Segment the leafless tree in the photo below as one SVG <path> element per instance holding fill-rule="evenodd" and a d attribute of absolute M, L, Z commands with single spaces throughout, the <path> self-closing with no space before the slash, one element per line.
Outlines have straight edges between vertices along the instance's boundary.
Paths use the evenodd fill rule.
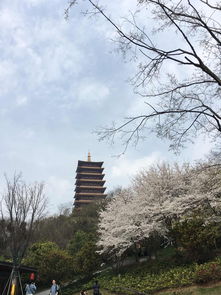
<path fill-rule="evenodd" d="M 10 250 L 11 255 L 15 266 L 19 266 L 24 256 L 29 243 L 33 233 L 35 227 L 40 219 L 43 217 L 46 207 L 47 200 L 43 192 L 44 184 L 42 183 L 26 184 L 22 179 L 21 174 L 14 174 L 12 181 L 5 175 L 6 185 L 6 192 L 2 195 L 0 211 L 0 227 L 2 235 Z"/>
<path fill-rule="evenodd" d="M 72 209 L 72 202 L 68 202 L 64 203 L 61 203 L 58 207 L 58 213 L 59 211 L 58 215 L 69 216 L 70 216 Z"/>
<path fill-rule="evenodd" d="M 127 147 L 131 142 L 137 143 L 139 139 L 145 135 L 147 131 L 154 131 L 159 137 L 169 139 L 171 143 L 170 148 L 177 151 L 189 141 L 193 142 L 201 133 L 218 141 L 221 136 L 221 115 L 220 111 L 221 85 L 221 2 L 214 0 L 137 0 L 137 11 L 119 25 L 119 19 L 112 18 L 102 6 L 102 0 L 98 3 L 91 0 L 86 0 L 91 8 L 91 13 L 99 14 L 114 27 L 118 36 L 117 40 L 120 48 L 123 53 L 132 55 L 137 63 L 137 72 L 131 80 L 135 88 L 135 92 L 144 97 L 145 105 L 144 111 L 140 114 L 126 118 L 123 123 L 115 124 L 110 127 L 101 129 L 98 133 L 101 139 L 113 139 L 119 134 Z M 70 9 L 77 1 L 71 1 L 65 15 L 68 15 Z M 174 68 L 178 71 L 179 75 L 174 74 Z M 171 41 L 167 42 L 168 37 Z"/>

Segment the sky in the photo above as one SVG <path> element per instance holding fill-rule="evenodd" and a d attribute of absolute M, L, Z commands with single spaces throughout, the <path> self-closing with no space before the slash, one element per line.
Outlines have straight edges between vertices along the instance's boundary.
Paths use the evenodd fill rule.
<path fill-rule="evenodd" d="M 139 113 L 144 107 L 142 98 L 134 94 L 133 87 L 128 83 L 128 79 L 134 74 L 135 68 L 133 62 L 126 62 L 116 49 L 116 45 L 112 40 L 115 35 L 113 28 L 101 17 L 89 18 L 82 15 L 78 6 L 71 9 L 68 21 L 64 17 L 64 12 L 68 5 L 68 1 L 52 0 L 1 0 L 0 5 L 0 137 L 0 192 L 4 191 L 4 172 L 10 177 L 16 172 L 22 172 L 24 179 L 28 182 L 41 181 L 45 182 L 45 193 L 49 200 L 48 210 L 50 214 L 56 213 L 60 204 L 72 204 L 74 195 L 74 186 L 75 172 L 78 160 L 86 160 L 89 150 L 94 161 L 104 161 L 105 174 L 107 192 L 119 186 L 127 187 L 132 176 L 141 169 L 161 161 L 193 161 L 202 157 L 209 151 L 210 145 L 201 139 L 197 140 L 195 144 L 189 146 L 177 156 L 168 151 L 168 142 L 160 140 L 153 134 L 147 134 L 147 139 L 135 147 L 131 145 L 123 156 L 119 157 L 124 148 L 120 139 L 112 145 L 105 141 L 100 142 L 97 135 L 94 131 L 132 113 Z M 116 16 L 136 8 L 136 1 L 128 0 L 112 1 L 108 11 Z"/>

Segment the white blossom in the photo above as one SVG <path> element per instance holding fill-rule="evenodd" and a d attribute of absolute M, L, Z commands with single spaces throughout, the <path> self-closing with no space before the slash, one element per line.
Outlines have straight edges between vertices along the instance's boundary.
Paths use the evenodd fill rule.
<path fill-rule="evenodd" d="M 133 179 L 131 187 L 117 193 L 108 204 L 106 208 L 100 214 L 100 219 L 98 232 L 100 237 L 98 244 L 100 248 L 100 253 L 106 253 L 120 256 L 134 244 L 148 238 L 155 233 L 157 233 L 162 236 L 167 236 L 167 227 L 165 222 L 168 218 L 172 219 L 174 218 L 178 219 L 190 216 L 194 212 L 203 212 L 206 222 L 218 220 L 221 206 L 221 175 L 217 169 L 204 169 L 198 166 L 193 168 L 186 164 L 181 167 L 177 165 L 171 166 L 167 164 L 163 164 L 152 167 L 148 170 L 143 170 Z"/>

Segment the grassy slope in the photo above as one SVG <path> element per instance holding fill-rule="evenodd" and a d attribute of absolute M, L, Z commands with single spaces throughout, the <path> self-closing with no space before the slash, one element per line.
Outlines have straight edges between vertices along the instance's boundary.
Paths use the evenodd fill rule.
<path fill-rule="evenodd" d="M 180 288 L 172 289 L 165 291 L 155 293 L 155 295 L 220 295 L 221 293 L 221 282 L 217 282 L 219 283 L 212 284 L 205 286 L 195 286 Z"/>
<path fill-rule="evenodd" d="M 205 294 L 212 295 L 221 294 L 221 283 L 211 283 L 210 286 L 193 286 L 194 265 L 176 266 L 172 261 L 173 254 L 169 248 L 165 251 L 162 251 L 160 257 L 158 257 L 157 261 L 150 261 L 145 263 L 127 266 L 121 271 L 121 275 L 119 276 L 115 273 L 109 272 L 98 275 L 96 279 L 98 279 L 102 288 L 108 289 L 110 291 L 104 291 L 103 289 L 102 295 L 120 294 L 124 293 L 126 295 L 134 295 L 140 293 L 150 294 L 148 293 L 172 295 L 201 295 Z M 90 289 L 93 284 L 95 278 L 89 282 L 86 282 L 77 286 L 70 286 L 63 295 L 73 295 L 77 290 L 84 289 Z M 88 295 L 92 293 L 89 291 Z M 221 259 L 219 263 L 221 264 Z M 115 291 L 115 293 L 111 292 Z"/>
<path fill-rule="evenodd" d="M 165 291 L 154 293 L 156 295 L 220 295 L 221 293 L 221 282 L 207 286 L 202 287 L 196 286 L 187 287 L 181 288 L 172 289 Z M 102 295 L 119 295 L 116 293 L 112 293 L 106 290 L 101 290 Z M 93 294 L 92 291 L 88 291 L 88 295 L 92 295 Z M 79 295 L 79 291 L 78 293 L 72 294 L 75 295 Z"/>
<path fill-rule="evenodd" d="M 106 289 L 110 290 L 110 292 L 125 293 L 126 295 L 140 293 L 149 293 L 158 290 L 162 290 L 162 289 L 189 285 L 193 283 L 193 266 L 178 266 L 174 263 L 172 258 L 174 254 L 173 249 L 169 249 L 167 248 L 160 252 L 157 260 L 148 261 L 143 263 L 126 266 L 121 270 L 121 274 L 120 276 L 115 273 L 107 272 L 108 273 L 103 273 L 96 278 L 99 280 L 101 286 Z M 84 288 L 86 289 L 94 283 L 91 280 L 89 283 L 85 284 Z"/>

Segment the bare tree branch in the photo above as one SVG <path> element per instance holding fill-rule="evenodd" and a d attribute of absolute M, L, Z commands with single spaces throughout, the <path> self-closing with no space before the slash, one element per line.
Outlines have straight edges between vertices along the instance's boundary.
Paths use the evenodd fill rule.
<path fill-rule="evenodd" d="M 100 139 L 110 138 L 113 142 L 115 135 L 120 134 L 126 147 L 132 142 L 137 143 L 147 129 L 155 132 L 158 136 L 168 138 L 171 142 L 170 147 L 176 151 L 183 147 L 186 142 L 196 138 L 200 134 L 205 133 L 208 138 L 221 139 L 221 107 L 220 103 L 221 93 L 221 6 L 219 2 L 207 0 L 173 0 L 169 1 L 157 0 L 137 0 L 138 12 L 129 18 L 123 17 L 128 26 L 120 26 L 114 17 L 109 16 L 99 3 L 92 0 L 87 0 L 88 6 L 92 8 L 92 14 L 95 12 L 101 15 L 114 29 L 118 35 L 117 41 L 120 49 L 124 54 L 129 53 L 137 59 L 137 71 L 132 80 L 136 93 L 147 99 L 155 98 L 157 102 L 146 101 L 146 106 L 150 107 L 143 115 L 131 116 L 122 124 L 98 131 Z M 140 26 L 139 14 L 143 13 L 148 6 L 148 12 L 152 13 L 154 32 L 166 39 L 168 35 L 178 41 L 168 45 L 157 41 L 154 34 L 151 34 L 145 23 L 145 18 L 141 18 L 143 22 Z M 182 67 L 182 74 L 179 78 L 174 75 L 173 68 Z M 77 2 L 71 1 L 68 10 Z M 150 123 L 155 122 L 155 127 Z M 158 121 L 153 121 L 158 118 Z"/>
<path fill-rule="evenodd" d="M 8 240 L 8 242 L 14 265 L 20 265 L 21 261 L 24 256 L 29 243 L 33 233 L 34 228 L 37 223 L 43 216 L 46 206 L 47 200 L 44 195 L 43 191 L 44 185 L 43 183 L 36 183 L 32 185 L 27 185 L 22 179 L 21 174 L 17 174 L 15 173 L 13 178 L 11 181 L 5 174 L 6 186 L 6 192 L 2 195 L 1 206 L 0 210 L 1 218 L 0 227 L 4 237 Z"/>

